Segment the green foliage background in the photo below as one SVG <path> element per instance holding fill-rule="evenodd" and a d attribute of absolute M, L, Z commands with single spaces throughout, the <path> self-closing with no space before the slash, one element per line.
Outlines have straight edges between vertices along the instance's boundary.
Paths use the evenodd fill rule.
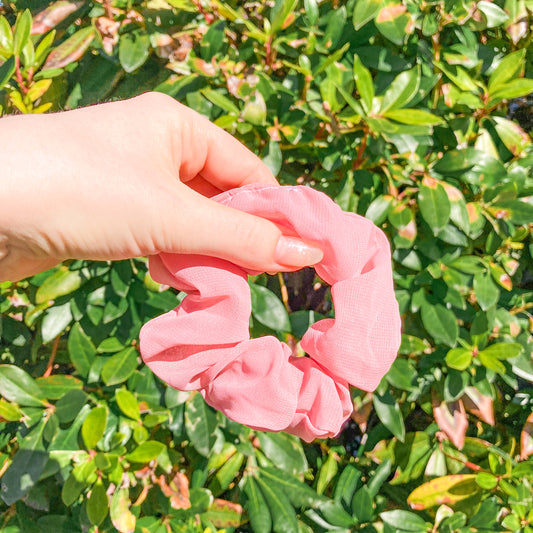
<path fill-rule="evenodd" d="M 403 340 L 399 357 L 374 394 L 353 389 L 354 415 L 338 438 L 306 445 L 288 435 L 254 432 L 229 420 L 206 405 L 199 394 L 170 390 L 140 363 L 136 340 L 142 323 L 176 306 L 180 296 L 150 280 L 145 259 L 107 263 L 72 261 L 22 282 L 0 284 L 0 530 L 7 533 L 100 531 L 141 532 L 245 531 L 290 533 L 319 531 L 412 532 L 533 531 L 533 442 L 532 283 L 533 159 L 527 96 L 533 92 L 531 53 L 532 0 L 349 0 L 277 0 L 265 3 L 212 0 L 140 0 L 69 1 L 17 0 L 0 6 L 0 113 L 5 114 L 54 111 L 133 96 L 151 89 L 166 93 L 209 117 L 261 155 L 283 184 L 306 184 L 328 193 L 343 209 L 367 216 L 388 233 L 393 249 L 396 294 L 403 318 Z M 310 323 L 333 313 L 329 293 L 309 269 L 296 274 L 252 279 L 252 335 L 273 334 L 295 346 Z"/>

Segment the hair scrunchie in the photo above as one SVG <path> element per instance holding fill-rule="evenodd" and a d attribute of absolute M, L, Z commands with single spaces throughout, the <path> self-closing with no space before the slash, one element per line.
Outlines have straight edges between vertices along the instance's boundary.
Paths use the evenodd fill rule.
<path fill-rule="evenodd" d="M 199 255 L 160 254 L 150 258 L 150 273 L 155 280 L 189 293 L 177 308 L 148 322 L 140 332 L 140 348 L 143 359 L 153 372 L 170 385 L 178 390 L 198 390 L 209 404 L 235 421 L 260 430 L 290 432 L 309 442 L 315 438 L 336 436 L 353 408 L 348 384 L 367 390 L 374 390 L 394 360 L 399 347 L 401 326 L 398 305 L 394 296 L 389 243 L 384 233 L 370 221 L 356 214 L 343 212 L 326 194 L 304 186 L 264 186 L 252 185 L 222 193 L 213 199 L 223 204 L 273 221 L 285 233 L 316 243 L 324 252 L 323 260 L 315 266 L 316 272 L 331 288 L 336 318 L 320 320 L 312 325 L 301 340 L 301 346 L 309 357 L 293 357 L 289 346 L 272 336 L 250 339 L 249 324 L 251 301 L 247 277 L 250 272 L 225 260 Z"/>

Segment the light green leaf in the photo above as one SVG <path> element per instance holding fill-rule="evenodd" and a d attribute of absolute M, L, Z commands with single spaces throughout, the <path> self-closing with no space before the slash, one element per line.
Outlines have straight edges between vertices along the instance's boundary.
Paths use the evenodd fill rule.
<path fill-rule="evenodd" d="M 130 510 L 130 506 L 129 489 L 125 488 L 123 489 L 118 488 L 115 492 L 112 498 L 110 508 L 110 517 L 114 527 L 116 528 L 119 533 L 134 533 L 136 522 L 136 517 Z"/>
<path fill-rule="evenodd" d="M 13 46 L 13 37 L 11 27 L 9 23 L 6 18 L 2 15 L 0 15 L 0 51 L 4 51 L 10 53 L 12 52 Z"/>
<path fill-rule="evenodd" d="M 49 54 L 43 67 L 43 70 L 48 69 L 53 69 L 62 68 L 81 58 L 91 43 L 95 36 L 95 31 L 92 25 L 79 30 L 62 43 Z"/>
<path fill-rule="evenodd" d="M 521 353 L 523 349 L 522 345 L 515 343 L 507 343 L 499 342 L 491 345 L 483 350 L 482 349 L 483 353 L 487 354 L 501 360 L 517 357 Z"/>
<path fill-rule="evenodd" d="M 25 9 L 22 14 L 18 17 L 13 34 L 13 54 L 16 56 L 20 56 L 24 47 L 27 43 L 30 38 L 30 32 L 32 24 L 32 17 L 29 9 Z"/>
<path fill-rule="evenodd" d="M 229 113 L 237 114 L 237 115 L 241 112 L 236 105 L 227 97 L 221 93 L 217 91 L 210 89 L 205 89 L 199 92 L 208 100 L 217 106 Z"/>
<path fill-rule="evenodd" d="M 287 471 L 292 474 L 299 474 L 305 472 L 308 467 L 307 460 L 300 440 L 293 436 L 285 433 L 271 433 L 257 432 L 257 436 L 261 445 L 261 449 L 265 454 L 277 467 Z"/>
<path fill-rule="evenodd" d="M 533 79 L 526 79 L 522 78 L 520 79 L 512 80 L 505 84 L 505 86 L 501 87 L 491 94 L 491 101 L 506 99 L 512 99 L 528 95 L 533 92 Z"/>
<path fill-rule="evenodd" d="M 432 125 L 445 123 L 440 117 L 439 117 L 431 113 L 418 109 L 396 109 L 387 111 L 382 115 L 388 118 L 404 124 L 419 125 Z"/>
<path fill-rule="evenodd" d="M 65 331 L 65 330 L 72 320 L 72 316 L 70 302 L 67 302 L 62 305 L 56 305 L 48 309 L 45 314 L 41 326 L 42 340 L 44 345 L 49 342 Z"/>
<path fill-rule="evenodd" d="M 411 30 L 412 22 L 411 17 L 405 6 L 399 3 L 392 3 L 381 8 L 375 19 L 376 26 L 381 34 L 395 44 L 399 46 L 403 45 L 404 41 Z"/>
<path fill-rule="evenodd" d="M 473 285 L 475 296 L 481 308 L 485 311 L 490 308 L 498 302 L 500 291 L 498 287 L 492 278 L 492 277 L 489 271 L 475 274 L 474 276 Z"/>
<path fill-rule="evenodd" d="M 134 395 L 129 390 L 125 389 L 119 389 L 115 391 L 115 397 L 118 405 L 122 412 L 127 416 L 135 420 L 140 420 L 140 412 L 138 403 Z"/>
<path fill-rule="evenodd" d="M 271 11 L 270 18 L 271 27 L 271 31 L 274 35 L 279 32 L 282 28 L 289 15 L 294 9 L 296 5 L 298 0 L 275 0 L 275 3 Z"/>
<path fill-rule="evenodd" d="M 130 73 L 134 71 L 144 64 L 149 56 L 150 46 L 150 40 L 148 34 L 142 30 L 137 29 L 121 36 L 119 42 L 119 59 L 122 66 L 126 72 Z"/>
<path fill-rule="evenodd" d="M 101 524 L 108 514 L 109 504 L 108 499 L 103 481 L 99 478 L 96 482 L 92 489 L 86 504 L 87 515 L 91 523 L 97 526 Z"/>
<path fill-rule="evenodd" d="M 489 94 L 493 94 L 497 90 L 505 86 L 507 82 L 518 77 L 523 67 L 526 52 L 525 48 L 523 48 L 507 55 L 502 59 L 489 78 L 488 87 Z"/>
<path fill-rule="evenodd" d="M 84 443 L 88 450 L 93 450 L 103 435 L 107 424 L 107 408 L 102 406 L 93 408 L 85 419 L 82 426 L 81 431 Z"/>
<path fill-rule="evenodd" d="M 487 28 L 491 28 L 499 26 L 503 24 L 509 18 L 507 14 L 504 10 L 494 3 L 484 0 L 482 0 L 477 3 L 477 8 L 483 13 L 486 18 L 487 22 Z"/>
<path fill-rule="evenodd" d="M 471 365 L 473 354 L 472 356 L 472 351 L 464 348 L 454 348 L 447 353 L 446 358 L 446 364 L 451 368 L 459 370 L 465 370 Z"/>
<path fill-rule="evenodd" d="M 359 30 L 366 24 L 373 19 L 374 19 L 378 12 L 382 6 L 382 2 L 379 0 L 358 0 L 355 5 L 353 16 L 353 23 L 355 30 Z"/>
<path fill-rule="evenodd" d="M 71 293 L 78 289 L 81 284 L 81 277 L 79 271 L 72 271 L 65 267 L 61 267 L 45 280 L 43 284 L 39 287 L 36 293 L 35 300 L 37 304 L 43 303 Z"/>
<path fill-rule="evenodd" d="M 166 447 L 163 443 L 153 440 L 149 440 L 142 443 L 130 453 L 124 456 L 128 461 L 132 463 L 147 463 L 155 459 L 164 451 Z"/>

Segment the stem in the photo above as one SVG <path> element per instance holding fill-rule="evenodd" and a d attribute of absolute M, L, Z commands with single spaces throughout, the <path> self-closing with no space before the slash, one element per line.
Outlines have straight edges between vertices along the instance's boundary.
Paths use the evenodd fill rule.
<path fill-rule="evenodd" d="M 365 131 L 364 135 L 358 148 L 356 159 L 353 164 L 352 168 L 353 170 L 357 170 L 361 165 L 363 157 L 364 152 L 367 146 L 368 138 L 368 131 Z"/>
<path fill-rule="evenodd" d="M 282 273 L 278 273 L 278 281 L 279 281 L 282 300 L 283 303 L 287 312 L 287 313 L 291 314 L 291 309 L 289 303 L 288 290 L 284 281 Z"/>
<path fill-rule="evenodd" d="M 23 93 L 26 94 L 29 90 L 26 86 L 23 79 L 22 74 L 20 70 L 20 60 L 19 56 L 16 56 L 15 58 L 16 78 L 19 85 Z"/>
<path fill-rule="evenodd" d="M 43 375 L 43 377 L 48 377 L 51 375 L 52 371 L 53 365 L 58 348 L 60 338 L 59 334 L 55 339 L 53 344 L 52 351 L 47 367 Z"/>

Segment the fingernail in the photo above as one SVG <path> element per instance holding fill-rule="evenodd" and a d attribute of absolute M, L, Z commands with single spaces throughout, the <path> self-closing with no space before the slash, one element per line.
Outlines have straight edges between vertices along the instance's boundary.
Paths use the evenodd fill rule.
<path fill-rule="evenodd" d="M 308 244 L 295 237 L 281 236 L 276 247 L 275 257 L 276 263 L 287 266 L 296 266 L 300 267 L 314 265 L 323 259 L 323 252 L 318 248 Z"/>

